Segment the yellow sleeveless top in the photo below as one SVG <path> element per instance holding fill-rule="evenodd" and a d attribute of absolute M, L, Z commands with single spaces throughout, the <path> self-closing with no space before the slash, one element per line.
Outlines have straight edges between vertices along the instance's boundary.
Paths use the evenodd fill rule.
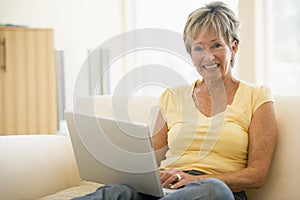
<path fill-rule="evenodd" d="M 207 117 L 200 112 L 196 107 L 192 97 L 195 84 L 182 86 L 172 89 L 168 89 L 160 96 L 159 104 L 161 111 L 169 129 L 168 134 L 168 145 L 169 149 L 166 154 L 166 158 L 161 164 L 161 168 L 175 168 L 183 170 L 190 170 L 192 169 L 204 172 L 208 174 L 215 174 L 236 171 L 246 167 L 247 163 L 248 147 L 248 131 L 253 114 L 259 106 L 268 101 L 273 101 L 269 87 L 262 86 L 255 86 L 241 81 L 235 95 L 232 104 L 227 106 L 224 112 L 218 114 L 212 117 Z"/>

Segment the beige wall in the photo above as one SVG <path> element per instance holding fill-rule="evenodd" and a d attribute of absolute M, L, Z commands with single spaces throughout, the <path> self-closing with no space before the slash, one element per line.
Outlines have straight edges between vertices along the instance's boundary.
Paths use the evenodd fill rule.
<path fill-rule="evenodd" d="M 72 94 L 76 77 L 80 68 L 87 56 L 87 50 L 96 48 L 107 39 L 122 32 L 124 28 L 123 25 L 123 0 L 114 0 L 112 1 L 104 0 L 27 0 L 0 0 L 0 23 L 9 23 L 25 25 L 32 27 L 45 27 L 54 29 L 55 47 L 56 49 L 65 51 L 66 97 L 67 108 L 72 108 Z"/>

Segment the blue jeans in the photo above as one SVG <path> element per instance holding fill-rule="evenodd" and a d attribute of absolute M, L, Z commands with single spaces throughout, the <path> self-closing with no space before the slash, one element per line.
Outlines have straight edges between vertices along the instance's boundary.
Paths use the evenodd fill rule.
<path fill-rule="evenodd" d="M 164 200 L 172 200 L 176 199 L 185 200 L 234 200 L 234 197 L 231 191 L 227 185 L 223 182 L 218 179 L 212 178 L 208 178 L 210 179 L 206 179 L 199 181 L 192 182 L 186 185 L 185 187 L 178 190 L 160 199 Z"/>
<path fill-rule="evenodd" d="M 213 178 L 209 178 L 204 180 L 192 182 L 188 184 L 184 187 L 180 189 L 161 198 L 161 200 L 172 200 L 176 199 L 185 200 L 233 200 L 236 198 L 226 184 L 218 179 Z M 77 197 L 72 200 L 154 200 L 158 199 L 158 198 L 136 192 L 133 188 L 125 185 L 121 185 L 115 184 L 117 185 L 106 185 L 99 188 L 95 192 L 82 197 Z"/>

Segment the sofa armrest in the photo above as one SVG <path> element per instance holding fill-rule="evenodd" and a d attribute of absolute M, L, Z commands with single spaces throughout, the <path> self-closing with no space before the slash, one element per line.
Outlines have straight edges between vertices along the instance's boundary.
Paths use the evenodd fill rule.
<path fill-rule="evenodd" d="M 79 183 L 80 179 L 71 144 L 69 137 L 56 135 L 21 135 L 16 136 L 0 136 L 0 159 L 1 163 L 0 168 L 0 199 L 8 199 L 12 200 L 19 199 L 36 199 L 59 191 L 66 188 L 77 185 Z"/>

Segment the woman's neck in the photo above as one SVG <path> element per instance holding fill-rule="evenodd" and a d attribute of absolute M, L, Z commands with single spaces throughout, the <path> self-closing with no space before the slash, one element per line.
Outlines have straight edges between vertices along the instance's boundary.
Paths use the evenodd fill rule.
<path fill-rule="evenodd" d="M 234 88 L 239 81 L 235 79 L 235 78 L 231 76 L 231 77 L 222 78 L 214 80 L 205 80 L 205 79 L 199 84 L 201 84 L 203 89 L 209 92 L 210 94 L 217 93 L 224 91 L 225 92 L 229 89 L 230 89 Z"/>
<path fill-rule="evenodd" d="M 201 81 L 198 81 L 195 86 L 194 91 L 194 96 L 199 98 L 198 99 L 198 100 L 203 99 L 200 101 L 206 101 L 206 106 L 210 107 L 210 114 L 207 115 L 213 115 L 221 112 L 225 110 L 227 105 L 232 103 L 234 96 L 239 84 L 239 81 L 235 79 L 218 79 L 220 80 L 210 81 L 205 80 Z"/>

